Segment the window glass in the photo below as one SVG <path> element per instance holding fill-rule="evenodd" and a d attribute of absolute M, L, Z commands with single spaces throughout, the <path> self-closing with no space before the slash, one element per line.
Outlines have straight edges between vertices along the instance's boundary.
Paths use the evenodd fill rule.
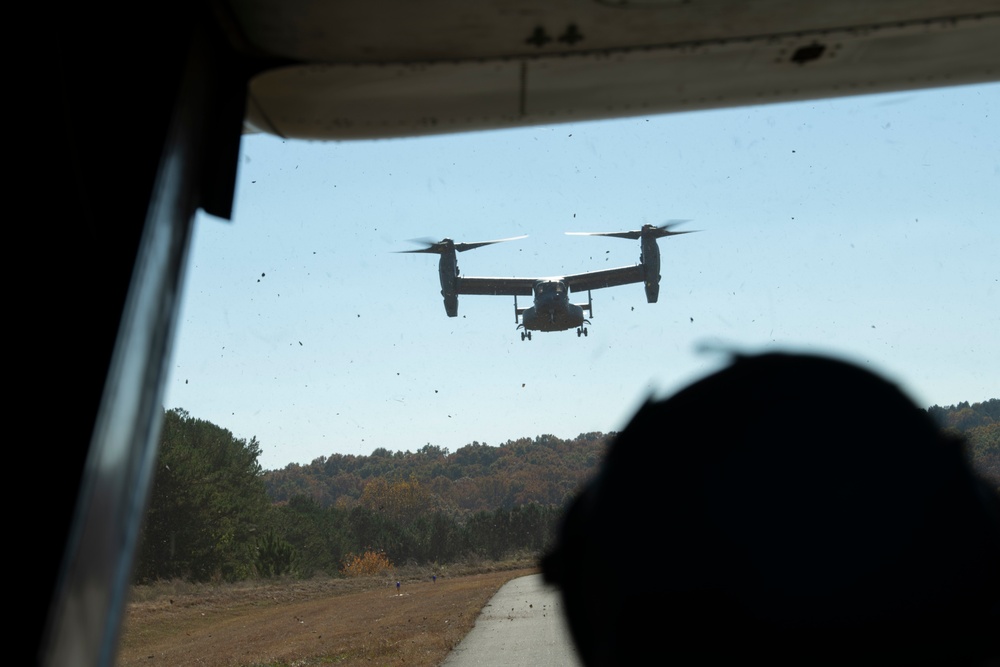
<path fill-rule="evenodd" d="M 319 143 L 256 135 L 243 137 L 234 220 L 230 223 L 202 215 L 197 221 L 166 403 L 260 442 L 262 467 L 272 469 L 337 453 L 369 455 L 376 449 L 415 450 L 427 444 L 449 448 L 548 434 L 568 439 L 584 432 L 618 430 L 648 395 L 670 393 L 726 361 L 719 350 L 810 349 L 850 358 L 897 381 L 923 407 L 994 398 L 1000 371 L 996 334 L 1000 327 L 1000 132 L 1000 85 L 992 84 L 522 129 L 393 140 Z M 662 239 L 659 302 L 648 304 L 641 283 L 595 290 L 588 336 L 542 331 L 522 341 L 510 296 L 459 296 L 458 317 L 445 315 L 435 254 L 399 254 L 420 247 L 413 239 L 476 242 L 525 235 L 529 237 L 459 253 L 462 276 L 547 277 L 637 264 L 641 251 L 637 240 L 565 235 L 569 232 L 618 232 L 685 219 L 676 229 L 697 232 Z"/>

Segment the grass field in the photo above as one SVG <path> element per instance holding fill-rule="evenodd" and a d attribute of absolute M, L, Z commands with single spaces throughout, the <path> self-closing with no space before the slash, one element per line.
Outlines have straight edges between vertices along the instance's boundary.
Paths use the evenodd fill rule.
<path fill-rule="evenodd" d="M 530 559 L 511 563 L 443 568 L 434 572 L 426 568 L 408 568 L 376 577 L 340 579 L 323 578 L 213 585 L 169 582 L 135 588 L 126 613 L 116 665 L 122 667 L 204 666 L 209 667 L 302 667 L 314 665 L 405 665 L 409 667 L 436 667 L 473 627 L 481 609 L 501 586 L 512 579 L 539 571 Z"/>

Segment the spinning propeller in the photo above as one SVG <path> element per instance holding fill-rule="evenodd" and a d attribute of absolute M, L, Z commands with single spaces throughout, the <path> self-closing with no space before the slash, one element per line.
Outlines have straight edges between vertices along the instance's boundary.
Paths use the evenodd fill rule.
<path fill-rule="evenodd" d="M 404 253 L 424 253 L 445 254 L 451 251 L 463 252 L 469 250 L 492 244 L 516 240 L 526 238 L 527 235 L 520 236 L 482 242 L 470 243 L 458 243 L 449 238 L 446 238 L 439 241 L 433 241 L 429 239 L 412 239 L 413 242 L 425 244 L 427 247 L 420 249 L 413 250 L 397 251 Z"/>
<path fill-rule="evenodd" d="M 590 233 L 586 232 L 566 232 L 571 235 L 603 236 L 639 240 L 641 245 L 640 263 L 643 271 L 643 280 L 648 303 L 655 303 L 658 299 L 660 276 L 660 253 L 657 243 L 657 239 L 664 237 L 689 233 L 700 230 L 676 231 L 671 230 L 675 226 L 689 221 L 687 220 L 670 220 L 659 226 L 644 223 L 641 229 L 621 232 Z"/>
<path fill-rule="evenodd" d="M 690 233 L 701 230 L 672 231 L 673 227 L 690 221 L 688 220 L 669 220 L 662 225 L 658 226 L 647 224 L 638 230 L 619 232 L 567 232 L 568 235 L 579 235 L 602 236 L 631 239 L 651 238 L 656 239 L 668 236 Z"/>
<path fill-rule="evenodd" d="M 413 242 L 426 244 L 425 248 L 396 252 L 409 253 L 430 253 L 440 255 L 438 270 L 445 310 L 449 317 L 457 317 L 459 285 L 459 269 L 456 257 L 456 252 L 462 252 L 492 244 L 520 239 L 527 236 L 523 236 L 473 243 L 457 243 L 448 237 L 439 241 L 433 241 L 429 239 L 413 239 Z"/>

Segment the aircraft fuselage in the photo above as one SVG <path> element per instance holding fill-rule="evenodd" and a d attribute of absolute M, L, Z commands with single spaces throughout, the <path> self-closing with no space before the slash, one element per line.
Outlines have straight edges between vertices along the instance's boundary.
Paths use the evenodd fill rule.
<path fill-rule="evenodd" d="M 555 331 L 562 331 L 579 327 L 585 322 L 583 306 L 571 303 L 568 296 L 569 292 L 568 288 L 564 281 L 556 279 L 545 279 L 536 282 L 533 289 L 534 297 L 534 305 L 522 311 L 522 325 L 524 329 L 548 332 Z"/>

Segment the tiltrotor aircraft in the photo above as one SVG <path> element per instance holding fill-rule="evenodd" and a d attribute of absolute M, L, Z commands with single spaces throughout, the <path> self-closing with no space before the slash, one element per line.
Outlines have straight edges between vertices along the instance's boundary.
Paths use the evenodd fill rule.
<path fill-rule="evenodd" d="M 526 238 L 522 236 L 472 243 L 460 243 L 448 238 L 435 242 L 423 241 L 425 248 L 400 252 L 438 254 L 440 284 L 446 312 L 449 317 L 457 317 L 459 295 L 509 295 L 514 297 L 515 318 L 522 340 L 530 340 L 534 331 L 550 332 L 576 329 L 577 337 L 588 335 L 586 314 L 592 316 L 591 290 L 643 282 L 648 303 L 655 303 L 658 298 L 660 275 L 660 257 L 657 239 L 693 231 L 673 231 L 673 227 L 686 220 L 672 220 L 661 226 L 647 224 L 638 230 L 619 232 L 567 232 L 572 235 L 605 236 L 638 240 L 641 244 L 640 264 L 629 266 L 553 277 L 473 277 L 460 275 L 456 253 L 493 244 Z M 573 304 L 569 294 L 587 292 L 587 302 Z M 517 296 L 532 296 L 532 307 L 518 307 Z"/>

